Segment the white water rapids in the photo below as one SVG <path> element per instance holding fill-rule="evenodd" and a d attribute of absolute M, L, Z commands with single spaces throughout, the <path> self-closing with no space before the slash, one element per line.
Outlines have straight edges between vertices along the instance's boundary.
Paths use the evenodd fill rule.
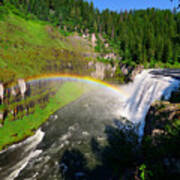
<path fill-rule="evenodd" d="M 44 136 L 44 133 L 39 129 L 33 136 L 22 142 L 12 146 L 6 150 L 0 152 L 0 157 L 2 153 L 5 157 L 3 158 L 17 159 L 17 163 L 13 164 L 12 162 L 12 167 L 7 169 L 5 168 L 4 174 L 3 176 L 3 171 L 0 178 L 2 180 L 12 180 L 16 178 L 19 174 L 21 170 L 23 170 L 31 159 L 36 157 L 43 151 L 41 150 L 36 150 L 37 145 L 41 142 Z M 24 152 L 17 156 L 16 158 L 16 151 L 20 151 L 22 146 L 23 148 Z M 8 164 L 7 165 L 8 167 Z"/>

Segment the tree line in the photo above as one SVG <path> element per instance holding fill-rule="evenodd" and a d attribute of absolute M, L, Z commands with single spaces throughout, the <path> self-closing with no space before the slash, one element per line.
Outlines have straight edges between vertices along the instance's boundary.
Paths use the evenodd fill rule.
<path fill-rule="evenodd" d="M 82 32 L 96 33 L 96 35 L 101 34 L 123 59 L 128 62 L 133 62 L 137 64 L 152 63 L 160 62 L 173 64 L 180 62 L 180 13 L 174 9 L 173 11 L 167 10 L 161 10 L 152 8 L 145 10 L 134 10 L 119 12 L 115 12 L 108 9 L 101 11 L 94 7 L 93 2 L 89 3 L 83 0 L 15 0 L 5 0 L 4 3 L 11 3 L 28 15 L 30 13 L 35 15 L 42 20 L 48 21 L 61 28 L 71 32 L 75 31 Z"/>

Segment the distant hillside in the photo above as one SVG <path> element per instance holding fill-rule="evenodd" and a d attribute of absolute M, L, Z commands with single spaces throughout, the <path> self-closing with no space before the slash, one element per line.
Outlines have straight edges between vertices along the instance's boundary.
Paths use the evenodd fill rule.
<path fill-rule="evenodd" d="M 105 80 L 115 80 L 121 83 L 128 81 L 131 74 L 137 74 L 132 71 L 140 64 L 146 68 L 161 67 L 171 67 L 176 68 L 180 67 L 180 13 L 175 12 L 173 13 L 168 10 L 164 11 L 152 9 L 118 13 L 107 10 L 100 13 L 99 10 L 94 8 L 92 3 L 90 4 L 81 0 L 58 1 L 54 0 L 38 1 L 18 1 L 5 0 L 4 4 L 0 4 L 0 80 L 4 83 L 12 82 L 19 78 L 41 74 L 50 73 L 66 73 L 84 75 L 88 75 Z"/>
<path fill-rule="evenodd" d="M 89 74 L 85 68 L 89 60 L 93 60 L 93 57 L 88 59 L 84 54 L 93 54 L 94 50 L 91 45 L 89 41 L 84 39 L 76 34 L 75 33 L 66 35 L 68 34 L 63 31 L 59 31 L 56 27 L 54 27 L 49 24 L 42 21 L 26 19 L 20 16 L 15 14 L 14 10 L 6 9 L 5 10 L 3 6 L 0 10 L 0 52 L 0 81 L 9 82 L 17 79 L 44 73 L 55 73 L 59 72 L 64 73 Z M 15 12 L 20 13 L 19 10 Z"/>
<path fill-rule="evenodd" d="M 97 38 L 98 38 L 96 50 L 102 53 L 106 51 L 106 45 L 111 47 L 113 51 L 121 57 L 123 62 L 133 65 L 138 64 L 143 64 L 147 67 L 179 67 L 180 57 L 180 12 L 165 10 L 152 9 L 142 10 L 134 10 L 117 13 L 107 9 L 101 12 L 97 9 L 94 8 L 93 4 L 82 0 L 40 0 L 36 1 L 32 0 L 23 0 L 25 1 L 17 0 L 5 0 L 4 3 L 7 4 L 8 2 L 13 4 L 28 16 L 33 14 L 40 19 L 52 23 L 60 28 L 70 32 L 89 33 L 96 33 Z M 98 36 L 99 33 L 105 38 L 105 42 Z"/>

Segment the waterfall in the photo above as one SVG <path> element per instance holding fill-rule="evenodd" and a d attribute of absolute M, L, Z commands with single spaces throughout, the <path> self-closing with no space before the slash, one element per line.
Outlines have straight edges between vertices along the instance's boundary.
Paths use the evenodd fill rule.
<path fill-rule="evenodd" d="M 127 99 L 123 104 L 119 112 L 121 116 L 125 117 L 132 122 L 137 125 L 137 132 L 141 138 L 143 135 L 145 122 L 145 118 L 148 111 L 151 105 L 155 100 L 160 100 L 163 96 L 166 100 L 171 97 L 170 96 L 172 91 L 176 88 L 178 88 L 180 82 L 178 79 L 179 76 L 180 78 L 180 73 L 177 75 L 177 79 L 173 77 L 171 72 L 167 73 L 169 71 L 166 71 L 166 76 L 164 76 L 164 72 L 161 72 L 161 70 L 154 70 L 148 69 L 150 70 L 145 70 L 143 71 L 135 77 L 135 80 L 131 83 L 124 87 L 126 92 L 129 93 L 129 97 Z"/>

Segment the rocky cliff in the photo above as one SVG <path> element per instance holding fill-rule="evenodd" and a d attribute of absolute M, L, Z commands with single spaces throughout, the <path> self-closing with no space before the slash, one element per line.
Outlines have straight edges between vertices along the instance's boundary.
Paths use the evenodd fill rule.
<path fill-rule="evenodd" d="M 9 121 L 13 121 L 17 119 L 21 119 L 23 116 L 28 115 L 34 112 L 37 103 L 40 107 L 44 107 L 48 102 L 49 98 L 53 96 L 60 85 L 60 83 L 55 85 L 55 82 L 39 81 L 38 83 L 31 85 L 30 83 L 26 83 L 24 79 L 19 79 L 14 86 L 10 87 L 7 87 L 1 83 L 0 86 L 0 95 L 1 100 L 0 105 L 0 127 L 2 127 L 5 119 L 8 119 Z"/>
<path fill-rule="evenodd" d="M 169 101 L 157 101 L 152 104 L 146 117 L 146 123 L 144 131 L 145 135 L 149 135 L 154 136 L 157 134 L 166 133 L 167 129 L 166 128 L 168 124 L 173 124 L 176 120 L 180 120 L 180 89 L 173 92 Z"/>
<path fill-rule="evenodd" d="M 148 169 L 153 173 L 153 179 L 176 179 L 180 174 L 180 155 L 179 151 L 180 143 L 179 138 L 180 140 L 180 88 L 172 93 L 171 98 L 167 101 L 156 101 L 151 107 L 146 117 L 146 123 L 144 131 L 144 136 L 142 144 L 142 151 L 144 163 L 146 164 Z M 150 175 L 147 179 L 151 179 Z"/>

